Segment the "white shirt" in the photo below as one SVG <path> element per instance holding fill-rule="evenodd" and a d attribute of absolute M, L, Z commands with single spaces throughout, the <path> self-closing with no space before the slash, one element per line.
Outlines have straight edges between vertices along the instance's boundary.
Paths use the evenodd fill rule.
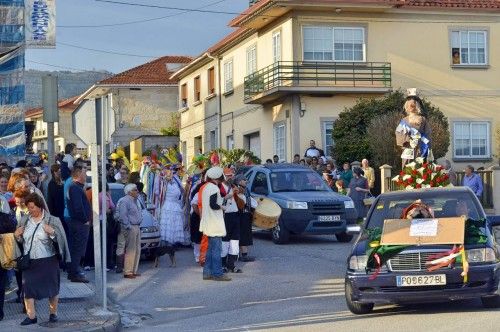
<path fill-rule="evenodd" d="M 6 198 L 2 195 L 0 195 L 0 211 L 4 213 L 10 213 L 10 207 L 8 202 Z"/>
<path fill-rule="evenodd" d="M 210 198 L 213 194 L 217 194 L 217 204 L 221 206 L 223 201 L 222 197 L 221 197 L 219 188 L 213 183 L 209 183 L 203 188 L 202 197 L 202 208 L 200 226 L 199 231 L 210 237 L 222 237 L 226 235 L 226 232 L 222 209 L 217 210 L 213 210 L 210 206 Z"/>

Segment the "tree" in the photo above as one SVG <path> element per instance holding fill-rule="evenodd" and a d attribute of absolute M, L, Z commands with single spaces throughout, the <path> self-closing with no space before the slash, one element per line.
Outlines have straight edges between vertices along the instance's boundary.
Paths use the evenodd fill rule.
<path fill-rule="evenodd" d="M 179 136 L 180 128 L 180 115 L 177 113 L 171 113 L 170 118 L 170 122 L 169 127 L 165 128 L 160 129 L 162 135 L 169 136 Z"/>
<path fill-rule="evenodd" d="M 395 129 L 400 120 L 404 116 L 403 107 L 405 100 L 405 95 L 399 90 L 387 95 L 383 98 L 360 99 L 353 107 L 345 109 L 340 115 L 334 126 L 333 133 L 335 144 L 333 151 L 338 163 L 366 158 L 372 160 L 374 165 L 379 166 L 387 163 L 397 170 L 401 168 L 401 150 L 396 146 Z M 433 152 L 435 159 L 443 157 L 447 152 L 450 142 L 450 137 L 447 119 L 441 111 L 423 98 L 424 114 L 430 122 L 432 132 L 431 139 Z"/>

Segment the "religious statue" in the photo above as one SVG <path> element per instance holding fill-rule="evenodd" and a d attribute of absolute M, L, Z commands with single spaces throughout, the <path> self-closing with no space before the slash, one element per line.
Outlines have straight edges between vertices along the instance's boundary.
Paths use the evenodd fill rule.
<path fill-rule="evenodd" d="M 408 89 L 408 95 L 404 105 L 404 109 L 406 116 L 400 122 L 395 131 L 397 145 L 402 148 L 402 156 L 401 154 L 403 168 L 410 161 L 418 157 L 421 157 L 428 161 L 433 161 L 430 138 L 431 132 L 430 124 L 422 114 L 422 100 L 418 97 L 416 89 Z"/>

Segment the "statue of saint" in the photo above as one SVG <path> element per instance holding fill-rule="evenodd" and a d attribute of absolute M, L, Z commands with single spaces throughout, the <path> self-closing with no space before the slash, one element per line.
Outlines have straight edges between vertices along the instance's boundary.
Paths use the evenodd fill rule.
<path fill-rule="evenodd" d="M 431 131 L 430 125 L 426 118 L 422 114 L 422 101 L 418 96 L 415 89 L 408 89 L 408 96 L 404 105 L 404 109 L 406 116 L 400 122 L 395 131 L 397 145 L 402 148 L 402 155 L 401 155 L 403 167 L 410 161 L 418 157 L 421 157 L 429 161 L 433 161 L 431 149 L 431 143 L 430 139 Z"/>

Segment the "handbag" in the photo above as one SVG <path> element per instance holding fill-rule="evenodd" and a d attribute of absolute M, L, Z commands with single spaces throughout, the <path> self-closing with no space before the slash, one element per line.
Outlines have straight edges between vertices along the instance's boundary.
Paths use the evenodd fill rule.
<path fill-rule="evenodd" d="M 371 192 L 368 192 L 363 200 L 364 205 L 366 206 L 370 206 L 374 203 L 375 199 L 375 198 Z"/>
<path fill-rule="evenodd" d="M 17 269 L 20 271 L 28 270 L 31 264 L 30 254 L 32 247 L 33 241 L 37 230 L 41 223 L 41 221 L 36 227 L 31 239 L 30 248 L 27 254 L 23 255 L 22 255 L 16 259 L 17 265 Z"/>

